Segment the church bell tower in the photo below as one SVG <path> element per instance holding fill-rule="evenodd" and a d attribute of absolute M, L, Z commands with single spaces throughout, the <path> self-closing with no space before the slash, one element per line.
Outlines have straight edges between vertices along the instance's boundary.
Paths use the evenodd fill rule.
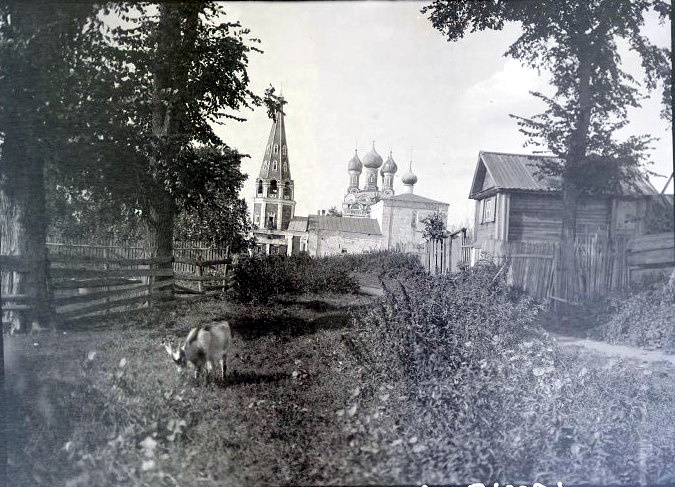
<path fill-rule="evenodd" d="M 253 223 L 256 228 L 264 230 L 286 230 L 291 220 L 294 216 L 295 207 L 294 192 L 294 183 L 291 177 L 288 154 L 283 110 L 284 100 L 280 97 L 280 109 L 276 111 L 256 184 L 253 213 Z"/>

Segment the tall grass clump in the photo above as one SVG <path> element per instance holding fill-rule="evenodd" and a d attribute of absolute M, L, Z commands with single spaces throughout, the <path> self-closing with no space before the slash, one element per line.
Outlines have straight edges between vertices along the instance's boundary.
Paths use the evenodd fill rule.
<path fill-rule="evenodd" d="M 353 274 L 345 264 L 335 259 L 327 258 L 312 258 L 305 254 L 290 256 L 282 255 L 254 256 L 241 259 L 231 274 L 230 295 L 240 302 L 256 301 L 265 304 L 272 297 L 285 294 L 296 294 L 304 292 L 315 292 L 349 293 L 358 291 L 358 283 Z"/>
<path fill-rule="evenodd" d="M 647 393 L 641 371 L 589 367 L 556 346 L 554 341 L 536 323 L 541 306 L 528 297 L 515 297 L 506 283 L 505 269 L 486 262 L 461 273 L 434 277 L 421 274 L 407 275 L 388 288 L 385 297 L 367 311 L 354 316 L 355 332 L 344 339 L 362 373 L 362 401 L 356 421 L 369 431 L 371 437 L 385 437 L 393 448 L 379 478 L 387 479 L 386 469 L 396 469 L 406 482 L 448 483 L 540 481 L 544 484 L 565 478 L 566 482 L 618 483 L 662 480 L 674 463 L 663 460 L 675 451 L 670 435 L 657 430 L 663 428 L 673 431 L 666 412 L 675 402 L 675 394 L 663 390 L 663 405 L 647 412 L 644 407 Z M 377 431 L 381 416 L 389 416 L 388 423 L 396 425 L 392 433 Z M 392 391 L 382 403 L 383 385 Z M 645 441 L 651 442 L 647 455 L 643 447 Z"/>

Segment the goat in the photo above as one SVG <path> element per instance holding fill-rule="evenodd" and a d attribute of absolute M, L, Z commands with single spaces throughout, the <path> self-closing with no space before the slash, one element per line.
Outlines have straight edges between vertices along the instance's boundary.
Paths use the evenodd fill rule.
<path fill-rule="evenodd" d="M 224 381 L 227 373 L 227 356 L 231 341 L 231 331 L 228 321 L 222 321 L 204 326 L 192 328 L 179 348 L 175 349 L 168 343 L 164 343 L 165 350 L 169 353 L 175 364 L 181 367 L 185 367 L 189 361 L 195 366 L 195 378 L 199 377 L 206 364 L 206 373 L 222 360 L 222 377 Z"/>

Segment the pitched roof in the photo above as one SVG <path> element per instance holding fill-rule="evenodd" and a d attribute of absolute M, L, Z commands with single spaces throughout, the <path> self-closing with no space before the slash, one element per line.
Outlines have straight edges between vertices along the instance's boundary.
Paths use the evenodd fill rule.
<path fill-rule="evenodd" d="M 383 201 L 387 200 L 391 201 L 412 202 L 426 203 L 443 204 L 448 204 L 439 201 L 428 198 L 412 193 L 403 193 L 384 199 Z"/>
<path fill-rule="evenodd" d="M 359 233 L 373 235 L 381 235 L 379 224 L 377 220 L 369 218 L 359 218 L 341 217 L 318 215 L 310 215 L 308 218 L 308 231 L 327 230 L 338 231 L 350 233 Z"/>
<path fill-rule="evenodd" d="M 494 192 L 498 190 L 544 192 L 557 191 L 561 190 L 561 178 L 554 176 L 544 176 L 539 173 L 541 163 L 550 162 L 562 162 L 562 159 L 552 156 L 527 155 L 480 151 L 469 198 L 476 199 L 481 193 Z M 620 194 L 649 195 L 656 193 L 655 188 L 644 178 L 637 178 L 632 185 L 622 184 Z"/>
<path fill-rule="evenodd" d="M 289 222 L 288 231 L 306 232 L 308 225 L 308 217 L 298 217 L 296 216 Z"/>

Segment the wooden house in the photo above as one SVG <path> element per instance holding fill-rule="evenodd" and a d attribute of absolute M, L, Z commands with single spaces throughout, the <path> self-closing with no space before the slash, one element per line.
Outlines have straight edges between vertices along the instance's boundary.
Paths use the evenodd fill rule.
<path fill-rule="evenodd" d="M 555 243 L 560 239 L 562 220 L 562 204 L 561 179 L 556 177 L 541 177 L 538 164 L 552 157 L 480 151 L 469 197 L 476 201 L 474 240 L 474 248 L 494 248 L 495 242 L 542 242 Z M 640 179 L 629 185 L 625 183 L 617 193 L 581 198 L 577 211 L 577 235 L 598 235 L 602 237 L 614 237 L 619 235 L 630 237 L 644 234 L 643 222 L 649 207 L 649 203 L 659 192 L 645 179 Z"/>

